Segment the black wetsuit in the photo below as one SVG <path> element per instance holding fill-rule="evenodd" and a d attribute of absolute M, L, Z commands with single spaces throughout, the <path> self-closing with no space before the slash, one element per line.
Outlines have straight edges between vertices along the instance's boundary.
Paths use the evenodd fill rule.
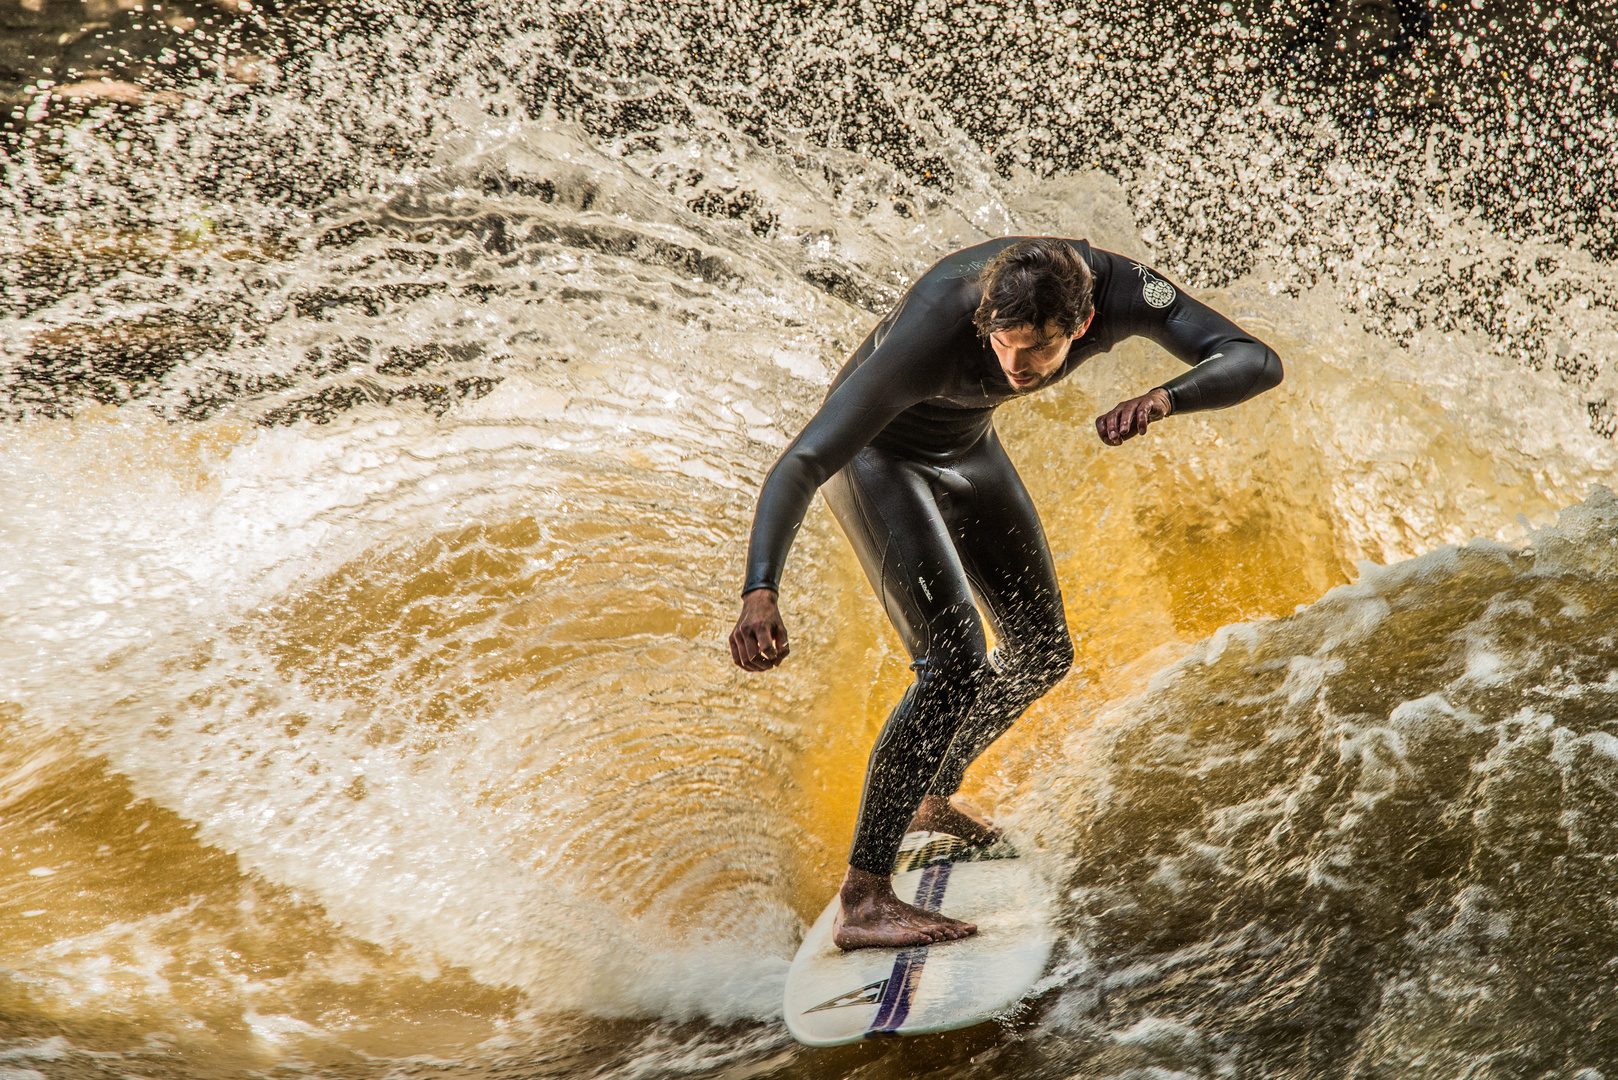
<path fill-rule="evenodd" d="M 924 794 L 952 795 L 972 761 L 1065 674 L 1074 659 L 1058 582 L 1039 518 L 991 423 L 994 408 L 1018 395 L 972 321 L 981 295 L 974 276 L 994 254 L 1023 238 L 1010 236 L 958 251 L 931 267 L 857 349 L 835 380 L 823 405 L 773 467 L 761 490 L 752 531 L 744 590 L 778 588 L 785 557 L 816 490 L 821 488 L 914 662 L 915 680 L 891 714 L 873 749 L 849 863 L 872 873 L 888 874 L 906 828 Z M 1145 335 L 1194 368 L 1164 385 L 1175 413 L 1232 406 L 1280 383 L 1280 359 L 1267 346 L 1139 263 L 1069 240 L 1094 273 L 1095 318 L 1046 387 L 1128 336 Z M 998 641 L 991 658 L 973 596 L 990 616 Z"/>

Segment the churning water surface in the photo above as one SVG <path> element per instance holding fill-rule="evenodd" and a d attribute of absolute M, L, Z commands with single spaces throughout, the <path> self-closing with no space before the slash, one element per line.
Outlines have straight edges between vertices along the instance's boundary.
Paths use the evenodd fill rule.
<path fill-rule="evenodd" d="M 1495 0 L 1306 7 L 1087 3 L 482 3 L 196 11 L 127 2 L 76 31 L 102 51 L 17 73 L 0 196 L 0 727 L 0 1077 L 617 1077 L 1618 1078 L 1618 503 L 1612 495 L 1618 404 L 1613 8 Z M 998 234 L 1079 235 L 1154 265 L 1277 347 L 1289 369 L 1282 388 L 1234 411 L 1177 418 L 1117 450 L 1096 441 L 1090 418 L 1177 370 L 1155 346 L 1129 342 L 1053 391 L 1002 409 L 998 426 L 1047 520 L 1080 662 L 969 777 L 1049 881 L 1062 934 L 1059 963 L 1021 1014 L 966 1033 L 818 1052 L 795 1046 L 778 1021 L 779 990 L 799 935 L 838 881 L 868 746 L 909 672 L 831 519 L 818 504 L 795 547 L 783 595 L 795 653 L 775 676 L 738 673 L 726 650 L 754 491 L 852 347 L 913 277 L 944 252 Z M 137 71 L 134 41 L 156 28 L 182 45 Z"/>

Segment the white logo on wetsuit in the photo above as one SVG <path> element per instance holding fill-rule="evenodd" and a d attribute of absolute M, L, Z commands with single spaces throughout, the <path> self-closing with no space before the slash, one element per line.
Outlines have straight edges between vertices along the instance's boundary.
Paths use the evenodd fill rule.
<path fill-rule="evenodd" d="M 1155 276 L 1143 265 L 1136 263 L 1132 266 L 1141 277 L 1143 282 L 1143 297 L 1150 307 L 1161 309 L 1169 306 L 1176 297 L 1175 289 L 1167 282 Z"/>

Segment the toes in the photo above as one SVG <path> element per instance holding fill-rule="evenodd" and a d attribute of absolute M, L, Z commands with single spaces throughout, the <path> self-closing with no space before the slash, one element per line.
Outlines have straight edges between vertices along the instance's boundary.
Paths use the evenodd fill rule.
<path fill-rule="evenodd" d="M 915 930 L 900 930 L 885 932 L 866 932 L 849 934 L 840 938 L 834 937 L 834 944 L 845 951 L 872 947 L 881 948 L 889 948 L 922 946 L 934 943 L 932 939 L 922 932 Z"/>

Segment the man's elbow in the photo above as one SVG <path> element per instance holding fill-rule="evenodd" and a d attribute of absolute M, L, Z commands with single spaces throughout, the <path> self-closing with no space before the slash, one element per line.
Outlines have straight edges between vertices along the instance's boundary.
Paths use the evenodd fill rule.
<path fill-rule="evenodd" d="M 1262 352 L 1256 359 L 1253 354 L 1255 350 L 1249 350 L 1243 362 L 1246 387 L 1239 397 L 1239 402 L 1246 402 L 1280 385 L 1284 377 L 1284 370 L 1278 354 L 1267 346 L 1254 342 Z"/>
<path fill-rule="evenodd" d="M 1265 352 L 1264 362 L 1257 381 L 1257 392 L 1263 392 L 1273 389 L 1281 384 L 1284 378 L 1284 369 L 1278 354 L 1273 350 L 1266 347 Z"/>
<path fill-rule="evenodd" d="M 830 468 L 826 454 L 814 447 L 794 442 L 781 455 L 772 467 L 765 481 L 766 486 L 773 482 L 778 483 L 807 499 L 811 497 L 830 477 L 835 470 Z"/>

